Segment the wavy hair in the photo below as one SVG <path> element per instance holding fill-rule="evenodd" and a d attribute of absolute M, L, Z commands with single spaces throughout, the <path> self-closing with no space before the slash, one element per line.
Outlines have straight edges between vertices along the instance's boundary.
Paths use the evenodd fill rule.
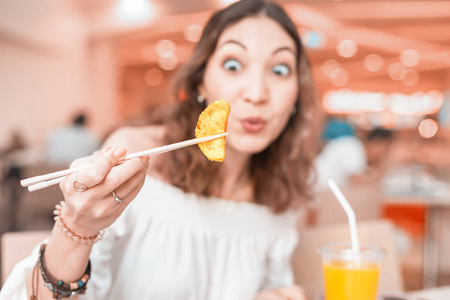
<path fill-rule="evenodd" d="M 295 112 L 278 138 L 263 151 L 252 156 L 250 166 L 250 175 L 253 181 L 254 197 L 253 202 L 269 207 L 274 213 L 281 213 L 291 208 L 298 207 L 312 196 L 313 161 L 317 151 L 320 111 L 320 107 L 316 101 L 310 66 L 295 25 L 285 12 L 279 5 L 263 0 L 242 0 L 214 14 L 206 25 L 202 35 L 193 52 L 192 56 L 178 71 L 174 78 L 172 96 L 176 99 L 165 113 L 158 112 L 154 122 L 163 123 L 169 128 L 166 137 L 166 142 L 175 142 L 194 137 L 194 130 L 199 116 L 205 107 L 197 101 L 199 87 L 202 82 L 207 62 L 215 50 L 219 37 L 226 28 L 247 17 L 256 16 L 266 16 L 276 21 L 289 35 L 295 43 L 297 54 L 298 87 L 299 92 Z M 205 196 L 213 196 L 211 187 L 220 184 L 220 163 L 209 162 L 197 147 L 188 147 L 184 149 L 168 153 L 168 157 L 157 165 L 157 170 L 167 181 L 186 192 L 190 192 Z"/>

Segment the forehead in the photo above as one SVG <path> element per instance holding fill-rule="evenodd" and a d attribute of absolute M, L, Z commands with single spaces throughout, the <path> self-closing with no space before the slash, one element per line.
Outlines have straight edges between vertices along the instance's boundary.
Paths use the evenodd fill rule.
<path fill-rule="evenodd" d="M 290 47 L 295 51 L 295 43 L 291 37 L 279 23 L 272 19 L 266 16 L 251 16 L 243 19 L 225 29 L 222 33 L 218 41 L 218 45 L 229 40 L 234 40 L 239 42 L 246 46 L 250 47 L 255 44 L 258 48 L 262 44 L 264 44 L 264 49 L 268 51 L 274 50 L 280 47 Z"/>

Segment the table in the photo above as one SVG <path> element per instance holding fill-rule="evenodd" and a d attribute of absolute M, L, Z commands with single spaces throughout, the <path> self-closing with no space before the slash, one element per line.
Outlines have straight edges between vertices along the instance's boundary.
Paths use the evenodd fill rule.
<path fill-rule="evenodd" d="M 444 286 L 446 287 L 441 287 L 429 289 L 413 292 L 407 294 L 411 299 L 412 300 L 448 300 L 450 299 L 450 286 Z"/>
<path fill-rule="evenodd" d="M 396 293 L 385 295 L 381 295 L 380 300 L 450 300 L 450 286 L 443 286 L 445 287 L 440 287 L 411 292 L 405 293 Z"/>
<path fill-rule="evenodd" d="M 426 186 L 420 185 L 420 179 L 417 178 L 406 185 L 399 184 L 399 182 L 391 182 L 384 187 L 382 204 L 397 204 L 412 205 L 417 204 L 424 205 L 426 209 L 424 240 L 423 263 L 423 288 L 429 288 L 436 287 L 439 270 L 439 242 L 438 235 L 440 228 L 441 213 L 443 209 L 450 209 L 450 186 L 446 183 L 428 179 Z"/>

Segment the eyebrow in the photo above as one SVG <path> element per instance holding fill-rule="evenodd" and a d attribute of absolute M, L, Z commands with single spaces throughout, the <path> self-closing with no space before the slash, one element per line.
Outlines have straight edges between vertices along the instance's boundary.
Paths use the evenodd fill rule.
<path fill-rule="evenodd" d="M 296 52 L 290 47 L 286 46 L 282 47 L 281 47 L 273 51 L 272 54 L 274 54 L 281 51 L 287 51 L 291 52 L 294 56 L 296 56 Z"/>
<path fill-rule="evenodd" d="M 241 43 L 235 40 L 228 40 L 224 42 L 219 45 L 218 47 L 221 47 L 227 44 L 235 44 L 241 47 L 245 50 L 247 50 L 247 48 Z"/>
<path fill-rule="evenodd" d="M 245 50 L 247 50 L 246 46 L 238 41 L 234 40 L 228 40 L 218 45 L 218 49 L 219 48 L 227 44 L 234 44 L 239 46 Z M 285 46 L 278 48 L 273 51 L 272 54 L 275 54 L 281 51 L 287 51 L 291 52 L 295 57 L 296 55 L 296 53 L 291 47 Z"/>

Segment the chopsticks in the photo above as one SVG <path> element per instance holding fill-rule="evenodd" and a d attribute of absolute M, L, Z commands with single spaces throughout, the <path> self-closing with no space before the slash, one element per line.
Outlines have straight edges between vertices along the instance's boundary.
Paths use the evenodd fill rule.
<path fill-rule="evenodd" d="M 62 181 L 64 177 L 68 175 L 79 171 L 93 164 L 87 164 L 89 165 L 84 165 L 74 168 L 72 168 L 47 174 L 33 177 L 27 179 L 21 180 L 21 185 L 24 187 L 28 187 L 28 190 L 31 192 L 38 190 L 57 184 Z M 225 133 L 218 134 L 200 138 L 196 138 L 151 149 L 142 151 L 127 155 L 124 160 L 128 160 L 132 158 L 155 155 L 171 151 L 196 144 L 205 142 L 220 138 L 229 135 L 226 131 Z"/>

